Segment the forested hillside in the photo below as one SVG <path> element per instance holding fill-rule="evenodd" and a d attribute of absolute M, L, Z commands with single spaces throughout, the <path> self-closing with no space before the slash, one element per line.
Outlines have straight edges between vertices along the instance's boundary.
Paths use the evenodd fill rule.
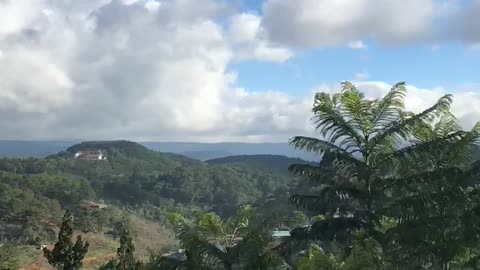
<path fill-rule="evenodd" d="M 207 143 L 169 142 L 138 142 L 142 145 L 152 150 L 167 153 L 173 153 L 185 156 L 202 161 L 218 158 L 239 155 L 279 155 L 291 157 L 297 157 L 307 160 L 317 160 L 317 154 L 296 150 L 285 142 L 279 143 Z M 45 141 L 34 141 L 2 140 L 0 139 L 0 157 L 32 157 L 41 158 L 55 154 L 81 142 L 81 140 Z"/>
<path fill-rule="evenodd" d="M 3 240 L 16 245 L 29 245 L 45 243 L 53 239 L 65 209 L 72 209 L 76 216 L 75 228 L 86 233 L 91 232 L 109 232 L 122 220 L 125 213 L 136 213 L 141 217 L 163 224 L 170 213 L 180 213 L 187 216 L 198 210 L 213 211 L 225 217 L 231 216 L 240 205 L 249 204 L 263 205 L 264 198 L 271 196 L 278 191 L 288 189 L 294 182 L 295 178 L 285 173 L 278 174 L 276 165 L 273 161 L 269 170 L 267 161 L 259 167 L 246 164 L 239 166 L 230 164 L 220 165 L 213 165 L 179 155 L 152 151 L 137 143 L 126 141 L 112 141 L 108 142 L 86 142 L 75 145 L 59 153 L 43 159 L 29 158 L 0 159 L 0 227 Z M 107 160 L 89 160 L 75 159 L 75 154 L 81 152 L 93 152 L 101 150 L 105 155 Z M 96 211 L 84 211 L 80 204 L 85 200 L 93 202 L 103 202 L 110 207 Z"/>
<path fill-rule="evenodd" d="M 285 175 L 292 175 L 288 170 L 288 166 L 295 164 L 308 164 L 312 165 L 316 163 L 310 162 L 297 158 L 292 158 L 284 156 L 278 155 L 240 155 L 238 156 L 230 156 L 222 158 L 211 159 L 204 162 L 213 165 L 227 165 L 240 167 L 247 168 L 255 168 L 267 172 L 271 173 L 275 173 Z"/>
<path fill-rule="evenodd" d="M 84 142 L 44 159 L 0 159 L 0 268 L 15 269 L 35 258 L 33 264 L 47 262 L 35 247 L 42 246 L 45 258 L 58 269 L 77 269 L 81 266 L 97 269 L 102 265 L 101 258 L 113 259 L 100 269 L 226 269 L 266 270 L 275 269 L 433 269 L 478 269 L 479 259 L 480 168 L 478 149 L 480 142 L 480 122 L 470 130 L 463 130 L 449 110 L 452 99 L 448 94 L 420 114 L 403 112 L 404 83 L 397 84 L 382 100 L 367 100 L 354 85 L 345 82 L 342 92 L 336 94 L 320 93 L 316 95 L 314 112 L 322 134 L 330 134 L 320 139 L 301 136 L 293 137 L 290 142 L 298 149 L 323 154 L 319 163 L 272 155 L 234 156 L 204 162 L 175 154 L 155 152 L 133 142 L 126 141 Z M 179 248 L 179 252 L 164 253 Z"/>

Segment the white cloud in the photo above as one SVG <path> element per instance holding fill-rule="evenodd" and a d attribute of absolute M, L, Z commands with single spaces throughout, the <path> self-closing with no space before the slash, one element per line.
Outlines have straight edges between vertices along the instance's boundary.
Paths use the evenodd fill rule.
<path fill-rule="evenodd" d="M 225 28 L 217 19 L 219 15 L 225 15 L 224 6 L 213 0 L 204 0 L 200 6 L 196 0 L 160 1 L 156 8 L 147 7 L 150 1 L 137 0 L 126 5 L 120 0 L 62 1 L 50 0 L 38 1 L 36 5 L 24 6 L 28 1 L 15 0 L 1 3 L 17 14 L 8 18 L 8 27 L 0 25 L 0 49 L 3 56 L 0 60 L 0 126 L 0 138 L 18 139 L 47 138 L 123 139 L 193 141 L 284 141 L 296 134 L 312 134 L 312 126 L 309 120 L 313 93 L 297 98 L 277 91 L 257 92 L 237 86 L 235 73 L 228 71 L 229 64 L 239 59 L 254 59 L 282 62 L 292 56 L 294 52 L 267 39 L 262 18 L 249 12 L 232 16 Z M 480 104 L 479 94 L 463 90 L 457 94 L 454 110 L 466 124 L 480 116 L 476 104 Z M 413 89 L 406 102 L 413 109 L 431 105 L 435 98 L 446 91 L 442 89 Z M 379 95 L 389 87 L 385 83 L 359 82 L 359 87 L 366 87 L 369 95 Z M 341 45 L 360 38 L 347 35 Z M 333 91 L 336 86 L 317 89 Z M 5 19 L 0 8 L 0 21 Z M 333 21 L 350 20 L 338 18 Z"/>
<path fill-rule="evenodd" d="M 0 27 L 0 39 L 2 35 L 9 34 L 24 30 L 27 27 L 40 15 L 39 13 L 44 2 L 44 0 L 2 0 L 0 3 L 0 16 L 1 20 Z"/>
<path fill-rule="evenodd" d="M 367 80 L 370 76 L 369 75 L 366 71 L 362 71 L 364 72 L 361 72 L 354 74 L 354 79 L 357 81 L 363 81 Z"/>
<path fill-rule="evenodd" d="M 367 49 L 367 45 L 362 42 L 364 41 L 358 40 L 350 42 L 346 45 L 350 48 L 353 49 Z"/>
<path fill-rule="evenodd" d="M 446 31 L 447 32 L 443 33 L 443 38 L 447 40 L 459 40 L 467 44 L 473 45 L 480 42 L 480 29 L 478 26 L 478 18 L 480 15 L 480 0 L 472 0 L 464 2 L 461 7 L 457 4 L 456 12 L 450 14 L 447 21 L 446 26 Z"/>
<path fill-rule="evenodd" d="M 388 0 L 299 0 L 295 1 L 285 0 L 266 0 L 263 5 L 263 15 L 262 26 L 265 30 L 270 41 L 285 45 L 293 48 L 312 48 L 342 46 L 346 45 L 354 49 L 365 49 L 362 40 L 368 39 L 386 45 L 398 46 L 409 43 L 435 45 L 447 42 L 459 42 L 468 46 L 480 42 L 480 30 L 477 19 L 480 15 L 480 0 L 406 0 L 402 1 Z"/>
<path fill-rule="evenodd" d="M 0 130 L 0 138 L 50 138 L 54 137 L 96 139 L 122 138 L 133 139 L 139 138 L 181 140 L 185 138 L 194 138 L 201 140 L 241 138 L 260 139 L 269 137 L 274 130 L 283 131 L 289 122 L 289 110 L 293 110 L 282 95 L 282 106 L 268 109 L 263 106 L 269 98 L 280 97 L 273 94 L 254 94 L 246 92 L 242 94 L 234 88 L 236 75 L 227 71 L 228 64 L 240 55 L 249 53 L 248 58 L 283 61 L 290 57 L 290 51 L 272 46 L 261 38 L 260 29 L 254 27 L 252 36 L 233 42 L 225 29 L 214 19 L 224 8 L 215 1 L 205 1 L 200 5 L 195 5 L 196 0 L 183 0 L 163 2 L 155 9 L 145 7 L 145 1 L 130 1 L 126 4 L 120 0 L 64 3 L 52 0 L 41 3 L 32 16 L 21 16 L 15 27 L 3 32 L 4 38 L 0 39 L 0 47 L 3 53 L 0 68 L 0 124 L 10 128 Z M 269 129 L 258 119 L 273 120 Z M 245 22 L 252 18 L 254 23 L 257 17 L 247 17 L 239 21 Z M 239 45 L 251 45 L 251 52 Z M 11 1 L 11 5 L 24 3 Z M 250 121 L 237 121 L 253 117 Z M 11 10 L 22 10 L 16 6 Z"/>
<path fill-rule="evenodd" d="M 313 0 L 299 0 L 295 1 L 285 0 L 268 0 L 263 4 L 264 26 L 272 40 L 294 47 L 318 47 L 342 45 L 355 40 L 361 40 L 365 38 L 369 38 L 389 44 L 395 44 L 422 39 L 430 33 L 433 21 L 440 12 L 440 7 L 437 0 L 412 0 L 396 1 L 374 0 L 327 0 L 323 1 Z"/>
<path fill-rule="evenodd" d="M 241 13 L 243 14 L 234 15 L 231 19 L 229 31 L 229 36 L 231 41 L 236 48 L 237 52 L 237 58 L 244 60 L 247 59 L 254 59 L 277 62 L 284 62 L 293 56 L 293 52 L 287 48 L 273 45 L 267 39 L 263 28 L 261 25 L 261 17 L 248 13 Z"/>

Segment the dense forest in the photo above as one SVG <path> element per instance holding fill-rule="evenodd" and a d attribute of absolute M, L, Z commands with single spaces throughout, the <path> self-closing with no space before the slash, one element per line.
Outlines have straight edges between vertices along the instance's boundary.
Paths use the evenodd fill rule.
<path fill-rule="evenodd" d="M 256 205 L 260 210 L 272 196 L 289 190 L 299 180 L 287 173 L 287 166 L 300 160 L 281 157 L 286 168 L 279 170 L 273 159 L 266 156 L 261 167 L 226 161 L 215 165 L 174 154 L 152 151 L 137 143 L 126 141 L 113 141 L 109 142 L 86 142 L 75 145 L 57 154 L 42 158 L 0 158 L 0 229 L 3 242 L 17 246 L 34 245 L 38 246 L 53 241 L 56 237 L 65 209 L 71 210 L 75 217 L 74 229 L 83 233 L 96 232 L 104 232 L 113 235 L 118 232 L 118 224 L 126 222 L 124 217 L 134 212 L 142 218 L 168 226 L 168 217 L 170 213 L 178 213 L 191 218 L 196 211 L 214 212 L 224 217 L 232 216 L 239 206 L 247 204 Z M 99 150 L 105 151 L 108 160 L 90 160 L 74 159 L 77 152 L 93 152 Z M 96 210 L 86 209 L 81 205 L 83 201 L 100 202 L 111 206 L 105 209 Z M 287 200 L 282 200 L 282 205 L 276 206 L 282 214 L 289 216 Z"/>
<path fill-rule="evenodd" d="M 368 99 L 353 84 L 345 82 L 340 93 L 317 93 L 314 98 L 313 118 L 318 134 L 317 138 L 298 136 L 289 141 L 293 147 L 322 156 L 321 161 L 316 163 L 276 156 L 238 156 L 200 162 L 183 156 L 152 151 L 136 143 L 125 141 L 81 143 L 44 159 L 0 159 L 0 220 L 1 224 L 0 269 L 14 269 L 21 267 L 18 256 L 26 245 L 42 245 L 44 260 L 57 269 L 72 269 L 87 268 L 93 247 L 87 233 L 106 234 L 116 241 L 115 253 L 96 269 L 216 269 L 220 270 L 243 269 L 249 270 L 286 269 L 308 270 L 419 269 L 480 269 L 480 163 L 479 156 L 480 123 L 469 130 L 463 129 L 450 111 L 453 97 L 447 94 L 422 112 L 409 112 L 404 109 L 405 83 L 398 83 L 381 99 Z M 138 256 L 139 239 L 146 228 L 135 227 L 133 217 L 161 225 L 176 237 L 169 247 L 151 249 L 148 256 Z M 78 152 L 100 151 L 106 155 L 107 159 L 85 160 L 76 158 Z"/>

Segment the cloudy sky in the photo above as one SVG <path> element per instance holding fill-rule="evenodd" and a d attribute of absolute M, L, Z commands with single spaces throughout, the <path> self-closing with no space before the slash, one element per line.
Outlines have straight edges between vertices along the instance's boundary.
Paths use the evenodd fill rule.
<path fill-rule="evenodd" d="M 454 94 L 454 111 L 467 128 L 480 118 L 480 27 L 475 23 L 480 15 L 480 0 L 181 0 L 0 0 L 0 139 L 125 139 L 147 141 L 198 141 L 202 142 L 243 141 L 254 142 L 267 141 L 284 142 L 293 135 L 311 134 L 310 111 L 314 91 L 338 91 L 339 81 L 352 80 L 370 96 L 381 96 L 393 83 L 406 80 L 410 90 L 407 99 L 407 109 L 418 110 L 429 105 L 446 92 Z"/>

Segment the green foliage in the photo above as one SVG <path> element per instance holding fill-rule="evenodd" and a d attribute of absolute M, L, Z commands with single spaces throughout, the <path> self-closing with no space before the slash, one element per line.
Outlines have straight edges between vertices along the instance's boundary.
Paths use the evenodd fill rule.
<path fill-rule="evenodd" d="M 278 255 L 272 252 L 268 247 L 270 240 L 270 232 L 264 230 L 261 226 L 255 225 L 252 219 L 254 215 L 253 209 L 248 205 L 239 209 L 236 216 L 223 221 L 217 214 L 201 212 L 197 213 L 193 221 L 188 220 L 181 216 L 176 214 L 171 216 L 171 221 L 174 225 L 176 235 L 185 251 L 186 257 L 186 261 L 173 261 L 166 259 L 162 261 L 165 265 L 169 265 L 175 269 L 175 267 L 184 267 L 180 269 L 194 269 L 187 266 L 190 265 L 196 265 L 205 269 L 212 269 L 216 267 L 222 267 L 227 270 L 241 267 L 245 269 L 272 269 L 284 263 Z"/>
<path fill-rule="evenodd" d="M 374 239 L 367 237 L 362 233 L 357 234 L 350 253 L 344 260 L 342 255 L 337 252 L 325 252 L 319 245 L 313 244 L 309 247 L 306 256 L 299 257 L 296 262 L 296 270 L 385 270 L 394 269 L 385 261 L 382 249 L 379 244 Z"/>
<path fill-rule="evenodd" d="M 89 242 L 84 243 L 80 234 L 74 244 L 72 240 L 73 236 L 73 217 L 68 210 L 63 217 L 62 225 L 60 231 L 58 235 L 58 242 L 54 246 L 53 250 L 44 249 L 44 255 L 47 259 L 49 263 L 57 269 L 62 270 L 69 270 L 80 269 L 82 265 L 82 260 L 88 251 Z"/>
<path fill-rule="evenodd" d="M 120 246 L 117 250 L 117 257 L 101 267 L 101 269 L 108 270 L 139 270 L 143 269 L 143 264 L 135 258 L 134 254 L 135 248 L 131 234 L 128 230 L 124 229 L 121 235 L 120 242 Z"/>
<path fill-rule="evenodd" d="M 275 155 L 240 155 L 236 156 L 231 156 L 222 158 L 218 158 L 205 161 L 207 163 L 213 165 L 227 165 L 241 167 L 250 169 L 254 168 L 265 172 L 277 174 L 283 176 L 290 176 L 288 169 L 289 166 L 293 164 L 307 164 L 314 165 L 314 162 L 308 162 L 298 158 L 290 158 L 285 156 Z"/>
<path fill-rule="evenodd" d="M 298 270 L 336 270 L 340 269 L 340 263 L 336 257 L 331 254 L 329 255 L 323 252 L 321 248 L 317 245 L 313 245 L 309 247 L 309 248 L 307 253 L 305 257 L 300 257 L 297 261 L 296 266 Z"/>
<path fill-rule="evenodd" d="M 309 222 L 308 218 L 303 212 L 299 211 L 292 211 L 291 213 L 287 215 L 284 219 L 284 225 L 285 225 L 290 228 L 292 228 L 301 227 L 309 224 Z"/>
<path fill-rule="evenodd" d="M 41 196 L 37 196 L 32 191 L 14 188 L 7 184 L 0 183 L 0 232 L 4 239 L 11 243 L 20 244 L 37 244 L 37 239 L 44 240 L 52 239 L 55 234 L 51 225 L 55 223 L 59 219 L 61 211 L 60 207 L 57 202 Z"/>
<path fill-rule="evenodd" d="M 131 235 L 127 230 L 124 230 L 120 239 L 120 246 L 117 251 L 117 258 L 118 262 L 116 266 L 116 270 L 134 270 L 141 269 L 141 262 L 137 261 L 134 256 L 135 247 L 134 247 Z"/>
<path fill-rule="evenodd" d="M 406 269 L 413 269 L 430 266 L 435 268 L 446 266 L 457 257 L 478 245 L 479 233 L 473 229 L 480 217 L 477 179 L 479 170 L 472 155 L 473 149 L 477 149 L 480 136 L 480 124 L 469 131 L 461 130 L 455 117 L 448 111 L 453 98 L 449 95 L 443 96 L 432 106 L 417 114 L 404 111 L 405 83 L 397 83 L 384 98 L 373 100 L 368 99 L 353 84 L 345 82 L 341 92 L 336 94 L 316 93 L 313 110 L 316 127 L 320 134 L 320 138 L 294 137 L 290 143 L 297 148 L 321 154 L 323 158 L 319 166 L 300 164 L 289 167 L 294 174 L 308 177 L 311 185 L 309 194 L 293 195 L 289 200 L 294 204 L 324 217 L 308 228 L 298 228 L 291 233 L 295 238 L 321 240 L 323 246 L 328 247 L 328 243 L 336 242 L 342 246 L 345 253 L 355 254 L 356 250 L 348 250 L 354 241 L 354 235 L 360 230 L 364 230 L 378 241 L 386 252 L 389 260 Z"/>
<path fill-rule="evenodd" d="M 87 142 L 72 147 L 63 152 L 45 159 L 0 159 L 0 219 L 1 233 L 13 244 L 41 244 L 52 241 L 55 237 L 56 224 L 60 223 L 63 209 L 73 209 L 75 217 L 74 228 L 84 232 L 100 232 L 107 228 L 113 228 L 112 232 L 115 236 L 119 236 L 116 223 L 124 221 L 112 218 L 109 212 L 84 209 L 77 206 L 81 200 L 106 200 L 109 204 L 119 206 L 122 212 L 127 208 L 147 218 L 166 224 L 168 215 L 173 212 L 192 217 L 194 211 L 213 211 L 224 217 L 233 215 L 238 206 L 245 204 L 265 205 L 264 198 L 277 194 L 289 189 L 289 185 L 295 178 L 268 172 L 268 165 L 277 170 L 280 166 L 266 160 L 262 165 L 265 169 L 259 169 L 254 166 L 235 166 L 231 164 L 211 166 L 205 163 L 177 155 L 155 152 L 135 143 L 122 141 L 112 142 Z M 100 149 L 107 153 L 108 160 L 102 161 L 74 160 L 73 155 L 78 151 L 96 151 Z M 276 206 L 287 214 L 286 200 L 282 199 Z"/>
<path fill-rule="evenodd" d="M 19 269 L 20 266 L 18 260 L 17 261 L 17 256 L 19 252 L 19 249 L 14 246 L 7 244 L 2 244 L 0 241 L 0 270 L 12 270 Z"/>

